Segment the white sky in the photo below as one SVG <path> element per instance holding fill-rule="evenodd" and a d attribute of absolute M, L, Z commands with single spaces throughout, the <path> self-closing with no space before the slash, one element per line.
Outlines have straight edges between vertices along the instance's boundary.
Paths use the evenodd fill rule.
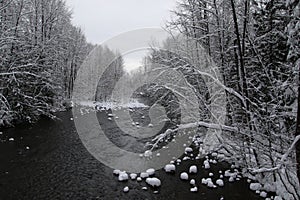
<path fill-rule="evenodd" d="M 82 28 L 88 41 L 94 44 L 100 44 L 116 35 L 128 31 L 140 28 L 153 27 L 163 27 L 166 21 L 170 20 L 170 10 L 174 9 L 176 5 L 176 0 L 84 0 L 66 0 L 67 4 L 73 11 L 73 18 L 72 20 L 73 24 Z M 145 52 L 143 53 L 138 53 L 128 54 L 123 57 L 125 68 L 128 72 L 135 69 L 141 65 L 141 61 Z"/>
<path fill-rule="evenodd" d="M 66 0 L 67 4 L 73 11 L 73 23 L 83 29 L 89 42 L 96 44 L 100 44 L 104 41 L 114 36 L 123 32 L 139 28 L 152 27 L 159 27 L 163 26 L 165 21 L 170 19 L 170 10 L 174 9 L 177 0 Z"/>

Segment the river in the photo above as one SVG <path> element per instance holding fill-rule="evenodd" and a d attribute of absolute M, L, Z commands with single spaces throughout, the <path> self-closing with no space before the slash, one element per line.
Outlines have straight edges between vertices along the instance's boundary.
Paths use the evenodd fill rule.
<path fill-rule="evenodd" d="M 218 174 L 219 170 L 223 171 L 230 169 L 230 165 L 224 162 L 213 165 L 210 170 L 200 169 L 197 175 L 190 176 L 195 179 L 198 187 L 198 192 L 194 193 L 190 192 L 190 183 L 179 179 L 180 172 L 187 171 L 190 165 L 203 163 L 203 160 L 191 160 L 183 161 L 177 168 L 175 174 L 167 174 L 162 170 L 157 170 L 154 175 L 160 178 L 162 184 L 157 193 L 154 192 L 155 190 L 149 187 L 147 191 L 140 189 L 146 185 L 145 181 L 139 182 L 130 180 L 126 182 L 118 182 L 117 177 L 112 174 L 113 169 L 104 165 L 94 158 L 84 147 L 76 131 L 71 110 L 55 114 L 60 120 L 52 120 L 44 117 L 34 124 L 22 124 L 15 127 L 2 130 L 3 134 L 0 135 L 0 199 L 6 200 L 15 199 L 64 199 L 70 199 L 74 200 L 79 199 L 160 199 L 209 199 L 214 200 L 222 197 L 226 200 L 250 200 L 263 199 L 253 192 L 249 190 L 249 183 L 244 179 L 231 183 L 225 180 L 225 186 L 214 189 L 210 189 L 201 184 L 201 179 L 208 176 L 209 171 Z M 132 140 L 132 139 L 119 133 L 116 141 L 120 140 L 120 146 L 124 143 L 124 149 L 133 143 L 125 140 Z M 105 124 L 112 123 L 107 120 L 105 110 L 97 113 L 98 118 Z M 118 133 L 119 129 L 108 126 L 104 126 L 107 132 L 111 132 Z M 127 194 L 122 191 L 125 186 L 129 186 L 130 190 Z M 9 138 L 14 138 L 14 141 L 9 141 Z"/>

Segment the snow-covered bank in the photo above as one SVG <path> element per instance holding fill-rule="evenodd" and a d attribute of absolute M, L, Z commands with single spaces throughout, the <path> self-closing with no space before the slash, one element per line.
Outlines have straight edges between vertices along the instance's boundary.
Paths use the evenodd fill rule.
<path fill-rule="evenodd" d="M 130 108 L 147 108 L 148 106 L 144 104 L 139 102 L 138 100 L 134 99 L 131 100 L 131 101 L 127 103 L 109 102 L 104 102 L 88 101 L 84 101 L 76 102 L 75 105 L 77 105 L 91 108 L 100 109 L 107 109 L 105 110 L 112 109 Z"/>

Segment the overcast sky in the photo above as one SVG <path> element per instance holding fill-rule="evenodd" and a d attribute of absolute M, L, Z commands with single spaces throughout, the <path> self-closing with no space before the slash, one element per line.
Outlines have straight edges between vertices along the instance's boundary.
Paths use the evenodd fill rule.
<path fill-rule="evenodd" d="M 96 44 L 100 44 L 104 41 L 120 33 L 138 28 L 151 27 L 160 27 L 164 25 L 164 22 L 170 18 L 170 11 L 176 6 L 176 0 L 84 0 L 67 0 L 67 3 L 73 11 L 73 23 L 83 29 L 89 42 Z"/>

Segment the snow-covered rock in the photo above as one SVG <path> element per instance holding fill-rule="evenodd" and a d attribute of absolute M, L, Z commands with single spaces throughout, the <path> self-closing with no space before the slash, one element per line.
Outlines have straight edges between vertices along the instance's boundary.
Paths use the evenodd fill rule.
<path fill-rule="evenodd" d="M 139 182 L 143 180 L 142 179 L 141 177 L 137 177 L 137 181 Z"/>
<path fill-rule="evenodd" d="M 164 170 L 167 172 L 174 172 L 176 168 L 174 164 L 167 164 L 166 166 L 165 164 Z"/>
<path fill-rule="evenodd" d="M 207 179 L 203 178 L 202 177 L 201 183 L 205 185 L 207 184 Z"/>
<path fill-rule="evenodd" d="M 9 141 L 14 141 L 14 138 L 9 138 Z"/>
<path fill-rule="evenodd" d="M 121 171 L 117 169 L 116 169 L 114 170 L 113 171 L 114 176 L 115 175 L 119 175 Z"/>
<path fill-rule="evenodd" d="M 146 173 L 148 173 L 149 176 L 154 175 L 155 171 L 155 169 L 151 168 L 149 169 L 148 170 L 147 168 Z"/>
<path fill-rule="evenodd" d="M 190 165 L 189 172 L 190 174 L 194 174 L 197 173 L 197 166 L 196 165 L 192 165 L 191 167 Z"/>
<path fill-rule="evenodd" d="M 150 123 L 149 125 L 148 123 L 148 127 L 153 127 L 153 124 Z"/>
<path fill-rule="evenodd" d="M 262 191 L 261 190 L 260 195 L 262 198 L 266 198 L 267 197 L 267 193 L 264 191 Z"/>
<path fill-rule="evenodd" d="M 282 197 L 278 196 L 276 196 L 275 195 L 274 200 L 282 200 Z"/>
<path fill-rule="evenodd" d="M 190 157 L 186 156 L 181 160 L 185 161 L 190 159 Z"/>
<path fill-rule="evenodd" d="M 150 150 L 148 150 L 144 152 L 144 156 L 147 157 L 148 157 L 152 156 L 152 151 Z"/>
<path fill-rule="evenodd" d="M 140 175 L 141 178 L 145 178 L 149 177 L 149 174 L 146 172 L 141 172 Z"/>
<path fill-rule="evenodd" d="M 203 163 L 205 169 L 209 169 L 210 167 L 209 161 L 207 160 L 206 159 Z"/>
<path fill-rule="evenodd" d="M 218 153 L 214 152 L 211 154 L 213 157 L 217 157 L 218 155 Z"/>
<path fill-rule="evenodd" d="M 142 190 L 147 190 L 149 188 L 146 187 L 142 187 Z"/>
<path fill-rule="evenodd" d="M 185 150 L 186 153 L 192 153 L 193 151 L 193 149 L 189 147 L 186 147 Z"/>
<path fill-rule="evenodd" d="M 192 192 L 197 192 L 198 190 L 199 189 L 195 186 L 196 187 L 190 188 L 191 193 Z"/>
<path fill-rule="evenodd" d="M 191 185 L 195 185 L 195 180 L 193 179 L 191 179 L 190 182 Z"/>
<path fill-rule="evenodd" d="M 222 179 L 218 179 L 216 182 L 217 185 L 222 187 L 223 185 L 224 187 L 224 181 Z"/>
<path fill-rule="evenodd" d="M 211 188 L 216 188 L 218 186 L 214 185 L 214 184 L 210 179 L 207 183 L 207 186 Z"/>
<path fill-rule="evenodd" d="M 146 183 L 152 186 L 153 187 L 158 187 L 162 184 L 161 183 L 160 179 L 154 177 L 152 178 L 148 178 L 146 179 Z"/>
<path fill-rule="evenodd" d="M 180 179 L 184 180 L 188 180 L 188 174 L 186 172 L 182 172 L 180 175 Z"/>
<path fill-rule="evenodd" d="M 262 186 L 260 183 L 251 183 L 250 186 L 250 190 L 254 191 L 259 190 L 261 190 Z"/>
<path fill-rule="evenodd" d="M 137 174 L 133 173 L 132 173 L 129 175 L 132 180 L 135 180 L 137 178 Z"/>
<path fill-rule="evenodd" d="M 119 181 L 124 181 L 128 180 L 128 174 L 125 172 L 120 172 L 118 178 Z"/>
<path fill-rule="evenodd" d="M 25 149 L 28 150 L 31 148 L 28 146 L 26 146 Z"/>
<path fill-rule="evenodd" d="M 209 173 L 209 176 L 212 177 L 213 175 L 213 173 Z"/>
<path fill-rule="evenodd" d="M 229 182 L 234 182 L 234 177 L 230 176 L 232 177 L 229 177 Z"/>
<path fill-rule="evenodd" d="M 124 186 L 123 192 L 127 193 L 129 191 L 129 187 L 127 185 L 125 188 Z"/>

